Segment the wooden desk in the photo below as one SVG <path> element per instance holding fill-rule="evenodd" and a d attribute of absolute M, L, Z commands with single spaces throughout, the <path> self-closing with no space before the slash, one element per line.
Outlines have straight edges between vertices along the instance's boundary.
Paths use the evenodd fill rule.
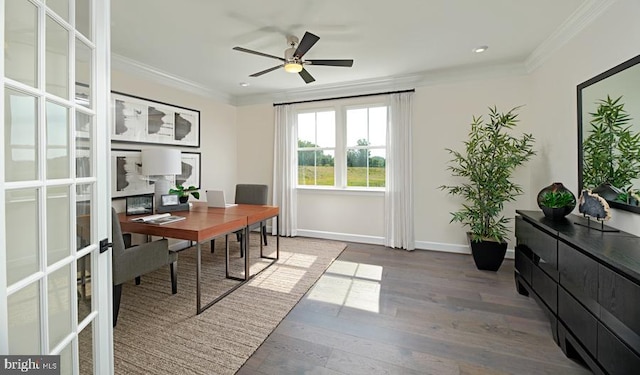
<path fill-rule="evenodd" d="M 252 225 L 272 218 L 276 218 L 276 258 L 263 256 L 263 245 L 261 240 L 260 243 L 260 256 L 266 259 L 279 260 L 279 206 L 240 204 L 226 208 L 218 208 L 208 207 L 206 202 L 195 202 L 191 211 L 202 212 L 225 215 L 241 215 L 247 217 L 247 229 L 245 235 L 248 240 L 248 227 Z M 245 257 L 245 278 L 249 275 L 248 268 L 248 257 Z M 248 241 L 246 241 L 245 255 L 249 249 Z"/>
<path fill-rule="evenodd" d="M 240 205 L 228 208 L 208 208 L 205 202 L 195 202 L 191 211 L 185 211 L 171 212 L 176 216 L 185 216 L 185 220 L 163 225 L 158 225 L 135 222 L 130 219 L 145 215 L 127 216 L 123 213 L 119 214 L 119 220 L 123 231 L 163 237 L 195 241 L 197 252 L 196 277 L 197 300 L 196 305 L 198 315 L 246 282 L 251 278 L 249 263 L 249 226 L 271 218 L 276 218 L 277 232 L 279 234 L 279 210 L 278 206 L 254 205 Z M 232 279 L 241 281 L 241 283 L 217 298 L 203 306 L 201 302 L 201 286 L 200 282 L 201 268 L 201 242 L 225 235 L 225 261 L 226 277 Z M 233 277 L 229 275 L 229 251 L 227 235 L 241 230 L 244 230 L 246 241 L 244 241 L 245 271 L 244 278 Z M 279 235 L 276 235 L 276 257 L 264 257 L 263 252 L 263 244 L 260 240 L 260 256 L 273 261 L 265 269 L 269 267 L 279 259 Z"/>

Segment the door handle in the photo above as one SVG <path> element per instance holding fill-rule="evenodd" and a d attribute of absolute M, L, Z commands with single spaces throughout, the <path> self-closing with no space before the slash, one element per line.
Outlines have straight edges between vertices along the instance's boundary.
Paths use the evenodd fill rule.
<path fill-rule="evenodd" d="M 106 252 L 107 250 L 113 246 L 113 243 L 109 243 L 107 238 L 100 240 L 99 245 L 99 252 L 102 253 Z"/>

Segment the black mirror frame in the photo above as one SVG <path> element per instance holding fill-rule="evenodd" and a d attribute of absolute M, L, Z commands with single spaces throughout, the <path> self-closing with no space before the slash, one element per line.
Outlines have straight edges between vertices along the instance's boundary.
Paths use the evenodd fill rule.
<path fill-rule="evenodd" d="M 581 194 L 583 187 L 583 150 L 582 146 L 583 140 L 583 136 L 582 101 L 582 90 L 585 88 L 614 75 L 640 63 L 640 54 L 582 83 L 577 86 L 577 106 L 578 114 L 577 118 L 578 126 L 578 194 Z M 610 207 L 636 213 L 640 213 L 640 206 L 634 206 L 614 201 L 607 200 Z"/>

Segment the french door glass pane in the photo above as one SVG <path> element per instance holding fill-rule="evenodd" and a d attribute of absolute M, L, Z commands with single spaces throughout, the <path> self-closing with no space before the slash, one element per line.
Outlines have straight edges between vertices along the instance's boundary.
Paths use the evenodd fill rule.
<path fill-rule="evenodd" d="M 47 179 L 66 178 L 70 177 L 69 166 L 69 127 L 69 109 L 51 102 L 46 102 L 46 109 L 47 149 Z"/>
<path fill-rule="evenodd" d="M 69 32 L 47 15 L 46 26 L 46 91 L 50 93 L 69 100 Z"/>
<path fill-rule="evenodd" d="M 12 79 L 33 87 L 37 86 L 37 9 L 35 5 L 27 0 L 13 0 L 9 1 L 4 1 L 5 7 L 5 14 L 12 15 L 9 17 L 5 17 L 5 37 L 4 46 L 5 76 Z"/>
<path fill-rule="evenodd" d="M 4 127 L 5 143 L 4 147 L 5 165 L 5 182 L 36 180 L 38 171 L 38 150 L 37 146 L 38 142 L 37 120 L 38 116 L 37 101 L 35 97 L 10 89 L 5 89 L 5 108 Z"/>
<path fill-rule="evenodd" d="M 48 276 L 48 315 L 49 337 L 49 347 L 53 348 L 60 343 L 61 340 L 71 333 L 71 290 L 72 285 L 71 282 L 70 265 L 66 265 Z"/>
<path fill-rule="evenodd" d="M 41 352 L 40 339 L 40 295 L 40 282 L 35 282 L 18 291 L 8 297 L 8 334 L 10 354 L 35 354 Z"/>
<path fill-rule="evenodd" d="M 92 107 L 91 86 L 91 69 L 92 65 L 91 50 L 88 46 L 78 39 L 76 39 L 76 67 L 75 88 L 76 90 L 75 99 L 78 104 L 91 108 Z"/>
<path fill-rule="evenodd" d="M 90 253 L 77 260 L 77 279 L 78 313 L 78 324 L 82 322 L 90 313 L 92 308 L 92 294 L 91 271 L 91 253 Z"/>
<path fill-rule="evenodd" d="M 38 271 L 39 269 L 39 238 L 37 234 L 39 233 L 38 204 L 38 189 L 22 189 L 20 190 L 10 190 L 5 193 L 6 216 L 7 220 L 5 221 L 7 268 L 7 284 L 10 285 Z"/>
<path fill-rule="evenodd" d="M 93 121 L 94 117 L 76 110 L 76 130 L 75 134 L 76 138 L 76 177 L 80 178 L 83 177 L 89 177 L 93 176 L 92 165 L 92 151 Z"/>
<path fill-rule="evenodd" d="M 86 327 L 79 333 L 78 340 L 79 353 L 80 361 L 79 366 L 81 375 L 88 374 L 93 374 L 93 326 L 91 322 L 87 327 Z"/>
<path fill-rule="evenodd" d="M 91 31 L 91 0 L 76 0 L 76 13 L 75 17 L 76 21 L 76 30 L 83 34 L 87 39 L 92 40 Z"/>
<path fill-rule="evenodd" d="M 66 21 L 69 22 L 69 0 L 46 0 L 46 5 L 58 15 Z"/>
<path fill-rule="evenodd" d="M 91 216 L 92 188 L 92 184 L 80 184 L 76 186 L 76 229 L 77 241 L 76 249 L 80 250 L 87 246 L 91 243 Z"/>
<path fill-rule="evenodd" d="M 70 195 L 68 186 L 58 186 L 47 188 L 47 264 L 50 265 L 70 255 L 69 233 L 70 231 Z"/>
<path fill-rule="evenodd" d="M 69 343 L 60 353 L 60 374 L 72 374 L 73 362 L 72 351 L 72 347 Z"/>

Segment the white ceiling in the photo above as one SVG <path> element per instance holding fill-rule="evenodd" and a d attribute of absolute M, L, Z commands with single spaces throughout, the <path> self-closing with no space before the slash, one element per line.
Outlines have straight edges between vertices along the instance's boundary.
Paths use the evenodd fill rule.
<path fill-rule="evenodd" d="M 409 81 L 444 72 L 450 72 L 529 64 L 543 49 L 562 37 L 598 7 L 598 0 L 393 0 L 273 0 L 267 1 L 245 0 L 223 1 L 197 0 L 112 0 L 112 30 L 111 43 L 115 68 L 154 71 L 158 77 L 187 85 L 236 102 L 253 97 L 294 97 L 311 91 L 371 85 L 377 82 L 396 82 Z M 307 85 L 297 74 L 286 73 L 282 68 L 253 79 L 251 74 L 279 64 L 277 60 L 231 50 L 235 45 L 277 56 L 284 56 L 287 35 L 302 36 L 306 30 L 318 35 L 320 39 L 304 57 L 308 59 L 354 59 L 353 68 L 314 66 L 305 67 L 317 81 Z M 482 54 L 473 53 L 472 48 L 487 44 L 490 48 Z M 249 87 L 240 87 L 240 82 L 250 83 Z"/>

